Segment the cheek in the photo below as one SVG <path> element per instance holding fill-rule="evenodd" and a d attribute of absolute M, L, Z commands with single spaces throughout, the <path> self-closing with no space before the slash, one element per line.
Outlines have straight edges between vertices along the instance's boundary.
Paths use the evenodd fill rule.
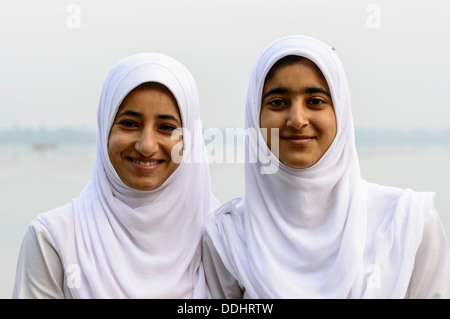
<path fill-rule="evenodd" d="M 329 119 L 329 125 L 333 140 L 336 135 L 337 131 L 337 123 L 336 119 L 335 114 L 334 112 L 331 112 Z"/>
<path fill-rule="evenodd" d="M 129 143 L 123 134 L 119 134 L 117 133 L 111 132 L 108 142 L 108 153 L 110 157 L 111 161 L 113 161 L 113 157 L 118 155 L 121 151 L 125 149 Z"/>
<path fill-rule="evenodd" d="M 264 111 L 264 108 L 261 112 L 260 121 L 260 128 L 265 130 L 261 130 L 264 139 L 268 147 L 271 148 L 272 146 L 272 138 L 276 138 L 277 135 L 272 136 L 272 129 L 278 129 L 280 131 L 284 124 L 284 118 L 281 112 L 276 112 Z"/>
<path fill-rule="evenodd" d="M 184 146 L 182 137 L 181 137 L 177 140 L 173 140 L 169 139 L 165 142 L 163 147 L 166 153 L 170 156 L 172 161 L 176 163 L 180 163 L 181 162 L 181 158 L 183 154 L 183 148 Z"/>
<path fill-rule="evenodd" d="M 260 119 L 260 128 L 270 128 L 272 124 L 271 125 L 271 120 L 272 116 L 270 115 L 268 111 L 267 112 L 264 108 L 261 110 Z"/>
<path fill-rule="evenodd" d="M 336 136 L 337 130 L 336 118 L 335 117 L 334 112 L 329 112 L 323 119 L 321 122 L 321 126 L 322 132 L 326 140 L 326 145 L 323 145 L 327 148 L 331 145 L 334 140 Z"/>
<path fill-rule="evenodd" d="M 285 111 L 273 111 L 263 108 L 261 112 L 260 119 L 260 127 L 263 128 L 276 128 L 281 129 L 286 123 L 287 119 L 287 115 Z"/>
<path fill-rule="evenodd" d="M 272 140 L 271 142 L 272 137 L 276 137 L 271 135 L 273 134 L 272 129 L 276 129 L 281 130 L 284 124 L 283 125 L 283 120 L 280 113 L 271 112 L 267 111 L 268 112 L 261 112 L 260 123 L 261 132 L 264 138 L 264 139 L 269 146 L 270 147 Z"/>
<path fill-rule="evenodd" d="M 321 116 L 321 121 L 320 119 L 322 129 L 326 130 L 331 134 L 335 135 L 336 131 L 336 118 L 333 110 L 329 110 Z"/>

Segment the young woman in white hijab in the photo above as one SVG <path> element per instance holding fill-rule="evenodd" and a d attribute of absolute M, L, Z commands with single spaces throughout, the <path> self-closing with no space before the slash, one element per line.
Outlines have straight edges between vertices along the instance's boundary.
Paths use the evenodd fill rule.
<path fill-rule="evenodd" d="M 380 185 L 365 181 L 361 176 L 355 141 L 349 89 L 344 69 L 333 48 L 313 38 L 302 36 L 289 36 L 274 42 L 263 51 L 253 69 L 249 83 L 245 116 L 248 143 L 245 167 L 245 200 L 234 199 L 216 210 L 205 222 L 203 262 L 213 298 L 450 298 L 450 254 L 447 239 L 434 206 L 434 194 Z"/>
<path fill-rule="evenodd" d="M 91 180 L 78 197 L 66 205 L 41 214 L 31 223 L 24 238 L 18 262 L 13 298 L 207 298 L 209 294 L 205 281 L 201 257 L 201 234 L 204 217 L 219 205 L 211 191 L 208 163 L 199 120 L 199 104 L 196 84 L 190 72 L 177 60 L 159 53 L 142 53 L 125 58 L 112 68 L 104 84 L 98 108 L 97 156 Z"/>

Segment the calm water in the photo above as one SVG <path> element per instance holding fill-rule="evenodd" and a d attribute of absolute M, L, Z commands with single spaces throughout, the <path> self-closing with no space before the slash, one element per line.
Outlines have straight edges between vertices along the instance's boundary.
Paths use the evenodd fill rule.
<path fill-rule="evenodd" d="M 0 215 L 2 219 L 0 226 L 0 254 L 1 258 L 0 287 L 0 298 L 10 298 L 13 287 L 16 263 L 22 239 L 29 222 L 40 213 L 63 204 L 77 196 L 91 176 L 95 155 L 95 143 L 85 143 L 59 144 L 52 148 L 37 149 L 31 144 L 0 144 Z M 414 145 L 401 144 L 380 144 L 376 146 L 359 145 L 359 151 L 362 173 L 365 179 L 382 184 L 412 188 L 416 190 L 436 192 L 436 206 L 447 233 L 450 234 L 450 170 L 447 166 L 450 162 L 450 147 L 441 145 L 426 146 L 417 151 Z M 241 197 L 244 191 L 243 172 L 243 164 L 211 164 L 212 186 L 219 200 L 225 201 L 234 197 Z"/>

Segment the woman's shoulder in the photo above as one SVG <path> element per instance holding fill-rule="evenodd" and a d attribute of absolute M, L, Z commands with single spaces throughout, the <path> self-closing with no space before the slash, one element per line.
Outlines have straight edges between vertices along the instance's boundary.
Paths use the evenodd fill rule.
<path fill-rule="evenodd" d="M 368 183 L 367 188 L 367 204 L 369 223 L 373 225 L 385 225 L 394 223 L 398 224 L 413 226 L 419 231 L 423 228 L 429 219 L 437 214 L 435 207 L 435 194 L 432 192 L 422 191 L 418 191 L 408 188 L 403 188 L 392 186 L 388 186 L 372 183 Z"/>
<path fill-rule="evenodd" d="M 383 185 L 375 183 L 367 183 L 367 196 L 368 202 L 370 206 L 397 206 L 400 201 L 407 205 L 412 203 L 416 203 L 420 202 L 423 203 L 424 208 L 427 209 L 427 212 L 434 208 L 434 199 L 435 195 L 434 192 L 428 191 L 419 191 L 409 188 L 403 188 L 395 186 Z"/>
<path fill-rule="evenodd" d="M 209 227 L 214 227 L 217 223 L 221 223 L 225 220 L 231 220 L 235 221 L 233 223 L 241 220 L 243 203 L 240 198 L 235 198 L 226 202 L 215 209 L 212 213 L 208 215 L 204 222 L 204 227 L 211 228 Z"/>
<path fill-rule="evenodd" d="M 242 200 L 240 198 L 236 198 L 228 202 L 227 202 L 222 205 L 206 218 L 203 225 L 204 242 L 205 240 L 207 245 L 213 242 L 216 247 L 221 246 L 231 238 L 239 238 L 243 237 L 245 225 L 244 223 L 243 204 Z"/>
<path fill-rule="evenodd" d="M 63 251 L 56 241 L 54 236 L 48 227 L 48 221 L 55 224 L 56 227 L 60 227 L 65 224 L 61 230 L 65 235 L 64 240 L 69 243 L 73 242 L 69 239 L 70 229 L 69 225 L 71 214 L 71 208 L 68 204 L 40 214 L 30 223 L 24 236 L 17 265 L 16 278 L 13 295 L 13 298 L 63 298 L 71 295 L 63 285 L 64 279 L 64 271 L 61 262 L 61 254 Z"/>
<path fill-rule="evenodd" d="M 74 224 L 74 213 L 73 206 L 71 202 L 67 203 L 67 204 L 57 207 L 45 212 L 41 213 L 33 220 L 31 224 L 36 230 L 42 230 L 42 226 L 48 230 L 51 230 L 52 228 L 61 230 L 66 231 Z"/>
<path fill-rule="evenodd" d="M 406 190 L 396 186 L 386 185 L 370 182 L 366 182 L 366 183 L 368 198 L 374 200 L 378 201 L 383 198 L 385 202 L 386 201 L 398 200 L 404 191 L 404 190 Z"/>

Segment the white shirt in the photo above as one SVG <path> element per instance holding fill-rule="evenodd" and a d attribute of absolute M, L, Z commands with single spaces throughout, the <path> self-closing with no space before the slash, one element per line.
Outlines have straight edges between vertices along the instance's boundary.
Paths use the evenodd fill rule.
<path fill-rule="evenodd" d="M 179 62 L 173 58 L 159 53 L 142 53 L 125 58 L 113 67 L 105 80 L 98 108 L 97 154 L 92 177 L 79 196 L 62 208 L 40 214 L 32 224 L 24 240 L 18 263 L 14 297 L 36 297 L 40 296 L 86 298 L 206 298 L 209 294 L 205 281 L 201 255 L 202 224 L 205 217 L 217 206 L 218 202 L 212 193 L 206 151 L 199 123 L 199 104 L 196 83 L 191 73 Z M 122 101 L 134 88 L 145 82 L 158 82 L 167 87 L 175 97 L 183 125 L 183 157 L 178 167 L 159 188 L 151 191 L 141 191 L 130 188 L 121 181 L 109 158 L 107 145 L 111 127 L 117 111 Z"/>
<path fill-rule="evenodd" d="M 294 35 L 282 38 L 270 44 L 257 59 L 250 75 L 245 112 L 245 129 L 250 133 L 246 142 L 245 183 L 245 197 L 243 201 L 233 200 L 220 207 L 206 223 L 205 229 L 210 239 L 205 242 L 205 261 L 209 268 L 217 265 L 218 255 L 226 269 L 238 282 L 249 298 L 371 298 L 448 297 L 450 282 L 449 247 L 434 207 L 434 192 L 422 192 L 368 183 L 361 175 L 356 145 L 349 87 L 344 69 L 334 49 L 330 46 L 314 38 Z M 268 148 L 260 131 L 260 117 L 263 86 L 267 73 L 277 61 L 288 55 L 296 55 L 310 60 L 320 69 L 329 87 L 336 118 L 337 132 L 331 145 L 317 163 L 307 168 L 295 169 L 283 164 Z M 230 283 L 226 276 L 208 269 L 208 283 L 219 293 L 214 296 L 224 296 L 216 286 L 224 283 L 226 292 Z M 219 262 L 217 272 L 224 271 Z"/>

